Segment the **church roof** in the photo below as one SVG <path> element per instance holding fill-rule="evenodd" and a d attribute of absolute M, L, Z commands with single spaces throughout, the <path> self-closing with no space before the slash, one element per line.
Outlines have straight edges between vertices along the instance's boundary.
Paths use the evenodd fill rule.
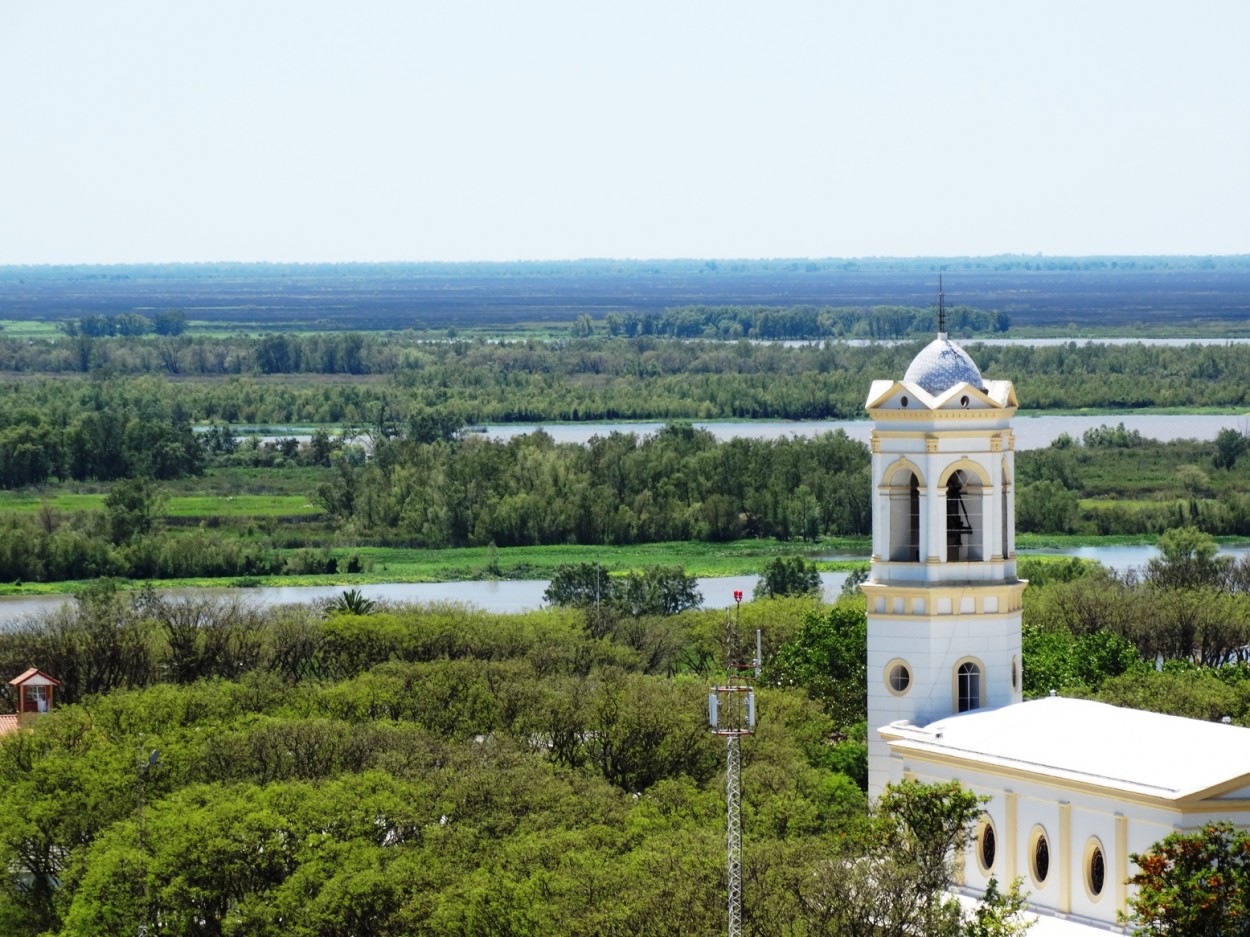
<path fill-rule="evenodd" d="M 904 382 L 918 385 L 931 395 L 936 396 L 961 383 L 966 382 L 975 388 L 984 390 L 984 382 L 980 371 L 967 353 L 943 332 L 919 352 L 908 367 L 903 378 Z"/>
<path fill-rule="evenodd" d="M 1119 707 L 1087 700 L 1050 697 L 992 710 L 983 710 L 947 717 L 923 727 L 897 722 L 880 730 L 895 752 L 924 759 L 955 760 L 983 770 L 1004 769 L 1031 775 L 1045 781 L 1087 785 L 1174 803 L 1213 799 L 1225 795 L 1245 797 L 1250 784 L 1250 729 Z"/>

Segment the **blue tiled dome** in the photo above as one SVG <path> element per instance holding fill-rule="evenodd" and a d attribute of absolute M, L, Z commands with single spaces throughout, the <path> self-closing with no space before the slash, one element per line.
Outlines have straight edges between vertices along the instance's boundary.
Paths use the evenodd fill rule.
<path fill-rule="evenodd" d="M 917 384 L 931 395 L 937 396 L 959 383 L 966 382 L 980 390 L 984 390 L 984 383 L 980 371 L 965 351 L 944 335 L 941 335 L 918 353 L 909 366 L 903 378 L 904 382 Z"/>

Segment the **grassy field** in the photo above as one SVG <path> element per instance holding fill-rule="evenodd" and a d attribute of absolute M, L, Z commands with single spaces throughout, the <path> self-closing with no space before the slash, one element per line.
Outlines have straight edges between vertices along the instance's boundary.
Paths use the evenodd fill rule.
<path fill-rule="evenodd" d="M 64 335 L 53 322 L 38 320 L 8 320 L 0 319 L 0 335 L 14 339 L 52 339 Z"/>
<path fill-rule="evenodd" d="M 866 564 L 871 547 L 868 538 L 826 539 L 818 544 L 757 540 L 716 543 L 671 542 L 622 547 L 588 546 L 423 549 L 372 547 L 344 547 L 331 551 L 341 564 L 354 553 L 372 567 L 367 572 L 352 574 L 251 577 L 244 579 L 182 579 L 151 582 L 157 588 L 244 586 L 360 585 L 373 583 L 471 581 L 489 579 L 548 579 L 561 564 L 600 562 L 615 574 L 655 565 L 683 567 L 688 574 L 705 577 L 759 574 L 771 557 L 799 553 L 815 561 L 821 571 L 849 570 Z M 1017 545 L 1022 550 L 1059 550 L 1087 546 L 1131 545 L 1155 542 L 1153 537 L 1096 537 L 1069 535 L 1019 535 Z M 0 595 L 62 594 L 82 587 L 80 582 L 0 584 Z M 1031 557 L 1044 562 L 1051 558 Z"/>
<path fill-rule="evenodd" d="M 322 510 L 310 502 L 306 495 L 241 495 L 172 495 L 167 498 L 162 513 L 167 518 L 201 518 L 224 517 L 236 518 L 295 517 L 316 516 Z M 44 504 L 64 513 L 104 510 L 105 493 L 63 491 L 47 491 L 35 492 L 2 490 L 0 494 L 0 512 L 36 513 Z"/>
<path fill-rule="evenodd" d="M 799 553 L 815 560 L 819 568 L 826 571 L 850 569 L 866 562 L 870 548 L 868 538 L 827 539 L 818 544 L 755 540 L 726 543 L 658 543 L 624 547 L 582 546 L 422 549 L 378 547 L 345 547 L 331 551 L 344 567 L 346 558 L 355 554 L 372 567 L 367 572 L 351 574 L 249 577 L 245 580 L 204 578 L 154 581 L 150 584 L 159 588 L 240 586 L 357 585 L 370 583 L 468 581 L 487 579 L 548 579 L 561 564 L 600 562 L 613 572 L 622 573 L 654 565 L 683 567 L 688 574 L 704 577 L 759 574 L 771 557 Z M 84 583 L 74 582 L 0 584 L 0 595 L 57 594 L 76 591 Z"/>

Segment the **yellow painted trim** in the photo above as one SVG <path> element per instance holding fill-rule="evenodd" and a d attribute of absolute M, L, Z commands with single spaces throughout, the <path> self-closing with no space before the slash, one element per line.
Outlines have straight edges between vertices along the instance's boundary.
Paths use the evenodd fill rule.
<path fill-rule="evenodd" d="M 1000 406 L 996 404 L 991 407 L 976 410 L 959 408 L 949 409 L 925 405 L 908 392 L 914 402 L 922 403 L 920 407 L 912 406 L 886 409 L 878 406 L 869 406 L 865 408 L 874 421 L 905 421 L 928 420 L 947 422 L 999 421 L 1013 417 L 1018 409 L 1017 405 Z"/>
<path fill-rule="evenodd" d="M 1010 429 L 1000 427 L 995 429 L 966 430 L 952 429 L 936 429 L 894 430 L 875 428 L 871 431 L 870 438 L 889 439 L 914 439 L 930 437 L 945 439 L 973 439 L 977 438 L 994 439 L 1007 439 L 1013 435 Z"/>
<path fill-rule="evenodd" d="M 993 597 L 999 598 L 999 610 L 995 612 L 952 613 L 939 615 L 928 609 L 924 616 L 904 615 L 894 617 L 909 618 L 919 617 L 938 618 L 949 618 L 959 615 L 1002 615 L 1021 610 L 1023 592 L 1028 583 L 1022 579 L 1012 583 L 1000 583 L 970 584 L 955 586 L 943 583 L 926 587 L 920 583 L 901 585 L 871 581 L 860 584 L 865 595 L 880 596 L 887 598 L 901 597 L 906 600 L 948 598 L 952 599 L 952 608 L 958 608 L 958 599 L 972 594 L 978 601 L 977 608 L 984 608 L 984 598 Z M 889 617 L 890 613 L 875 613 Z"/>
<path fill-rule="evenodd" d="M 1059 807 L 1059 827 L 1058 831 L 1059 843 L 1059 864 L 1058 868 L 1059 880 L 1059 891 L 1058 908 L 1063 913 L 1071 913 L 1071 879 L 1072 875 L 1071 814 L 1072 808 L 1070 802 L 1060 802 Z"/>
<path fill-rule="evenodd" d="M 1004 824 L 1007 839 L 1006 846 L 1006 873 L 1004 881 L 1012 883 L 1018 876 L 1017 868 L 1018 850 L 1018 794 L 1009 790 L 1004 796 L 1005 805 Z"/>
<path fill-rule="evenodd" d="M 965 456 L 960 458 L 944 467 L 938 481 L 939 490 L 945 488 L 951 476 L 957 471 L 963 470 L 970 472 L 976 476 L 980 483 L 980 488 L 993 491 L 994 487 L 988 474 L 983 467 Z"/>
<path fill-rule="evenodd" d="M 1193 791 L 1190 796 L 1208 799 L 1219 796 L 1225 793 L 1245 787 L 1250 787 L 1250 773 L 1244 773 L 1238 776 L 1200 790 Z"/>
<path fill-rule="evenodd" d="M 1175 798 L 1127 791 L 1110 785 L 1087 781 L 1063 779 L 1034 770 L 1004 765 L 989 764 L 973 756 L 962 756 L 946 752 L 938 752 L 920 746 L 892 730 L 886 725 L 877 730 L 884 740 L 893 747 L 906 752 L 911 759 L 930 765 L 939 765 L 964 772 L 970 771 L 990 774 L 1000 778 L 1036 783 L 1054 790 L 1072 793 L 1086 793 L 1109 798 L 1121 803 L 1169 810 L 1183 815 L 1218 812 L 1230 816 L 1250 813 L 1250 799 L 1228 800 L 1193 800 L 1187 795 Z"/>
<path fill-rule="evenodd" d="M 1127 913 L 1128 867 L 1129 860 L 1128 845 L 1128 817 L 1118 813 L 1115 817 L 1115 863 L 1114 870 L 1116 885 L 1116 908 L 1118 913 Z"/>
<path fill-rule="evenodd" d="M 922 495 L 926 486 L 925 477 L 919 466 L 910 460 L 907 455 L 903 454 L 884 468 L 881 474 L 882 482 L 877 486 L 879 491 L 893 491 L 898 490 L 909 491 L 909 482 L 897 483 L 885 480 L 901 471 L 906 470 L 916 477 Z"/>

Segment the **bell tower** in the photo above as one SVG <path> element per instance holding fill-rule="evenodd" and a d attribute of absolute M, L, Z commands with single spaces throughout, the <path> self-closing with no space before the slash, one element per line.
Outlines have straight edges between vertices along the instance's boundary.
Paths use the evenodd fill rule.
<path fill-rule="evenodd" d="M 967 353 L 948 338 L 941 307 L 938 336 L 915 357 L 901 380 L 873 380 L 865 407 L 874 424 L 872 433 L 873 531 L 870 580 L 861 586 L 867 600 L 868 656 L 869 795 L 876 796 L 901 770 L 876 730 L 899 720 L 921 726 L 963 711 L 1004 706 L 1021 701 L 1021 599 L 1026 582 L 1017 579 L 1014 528 L 1014 437 L 1009 423 L 1018 406 L 1011 381 L 985 381 Z"/>

